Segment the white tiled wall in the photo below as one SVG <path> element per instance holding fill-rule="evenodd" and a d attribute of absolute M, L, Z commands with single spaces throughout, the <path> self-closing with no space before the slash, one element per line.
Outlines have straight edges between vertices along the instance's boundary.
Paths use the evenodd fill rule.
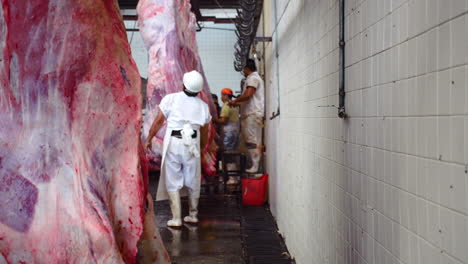
<path fill-rule="evenodd" d="M 338 119 L 336 108 L 320 106 L 338 105 L 339 59 L 339 12 L 337 0 L 272 0 L 265 3 L 264 17 L 268 30 L 278 42 L 278 59 L 275 42 L 267 44 L 266 55 L 267 114 L 275 111 L 277 103 L 275 65 L 279 63 L 279 80 L 281 107 L 281 117 L 267 122 L 267 167 L 270 174 L 270 205 L 290 251 L 299 263 L 440 264 L 468 264 L 468 0 L 346 0 L 346 109 L 350 118 L 346 120 Z M 278 7 L 276 24 L 274 17 L 274 2 Z"/>

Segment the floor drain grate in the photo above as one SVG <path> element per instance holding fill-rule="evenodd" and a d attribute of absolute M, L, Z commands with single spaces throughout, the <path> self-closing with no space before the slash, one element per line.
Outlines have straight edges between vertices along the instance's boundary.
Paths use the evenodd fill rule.
<path fill-rule="evenodd" d="M 262 206 L 253 206 L 245 207 L 245 206 L 241 208 L 241 220 L 242 238 L 244 250 L 244 256 L 247 264 L 290 264 L 295 262 L 288 258 L 289 255 L 286 247 L 282 239 L 278 233 L 276 223 L 267 208 Z"/>

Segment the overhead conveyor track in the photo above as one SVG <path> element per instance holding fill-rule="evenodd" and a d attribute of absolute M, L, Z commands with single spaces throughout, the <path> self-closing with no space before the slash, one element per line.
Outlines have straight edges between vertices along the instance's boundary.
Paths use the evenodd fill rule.
<path fill-rule="evenodd" d="M 263 0 L 239 0 L 240 7 L 238 11 L 236 26 L 236 35 L 238 39 L 237 43 L 235 45 L 235 50 L 234 57 L 235 55 L 234 66 L 235 70 L 240 72 L 243 68 L 249 55 L 251 47 L 253 43 L 260 20 L 262 10 L 263 6 Z"/>
<path fill-rule="evenodd" d="M 220 17 L 203 15 L 201 9 L 239 9 L 239 0 L 191 0 L 191 10 L 195 15 L 198 22 L 211 22 L 219 24 L 225 24 L 234 23 L 237 21 L 236 18 L 228 17 Z M 139 0 L 119 0 L 119 5 L 122 10 L 135 10 Z M 124 20 L 137 20 L 137 15 L 124 15 Z M 131 31 L 139 31 L 137 30 L 128 30 Z"/>

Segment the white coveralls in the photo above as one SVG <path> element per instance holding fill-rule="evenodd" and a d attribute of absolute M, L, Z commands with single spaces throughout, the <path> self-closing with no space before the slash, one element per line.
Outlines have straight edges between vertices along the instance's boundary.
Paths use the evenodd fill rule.
<path fill-rule="evenodd" d="M 199 198 L 201 175 L 200 146 L 200 128 L 211 121 L 211 117 L 208 105 L 198 97 L 189 97 L 183 92 L 166 95 L 162 100 L 159 107 L 166 119 L 167 127 L 163 145 L 160 182 L 158 186 L 157 200 L 166 200 L 168 196 L 167 192 L 175 192 L 181 190 L 184 186 L 190 189 L 196 198 Z M 172 131 L 182 130 L 182 134 L 187 133 L 187 136 L 182 139 L 172 136 Z M 197 138 L 192 138 L 189 134 L 196 130 Z"/>

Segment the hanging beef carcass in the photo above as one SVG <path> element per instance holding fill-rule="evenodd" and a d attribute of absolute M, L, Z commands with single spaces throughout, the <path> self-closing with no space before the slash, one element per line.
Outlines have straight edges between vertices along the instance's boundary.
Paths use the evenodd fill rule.
<path fill-rule="evenodd" d="M 154 224 L 144 220 L 153 217 L 145 213 L 148 198 L 139 154 L 143 153 L 140 141 L 141 110 L 140 77 L 131 56 L 123 23 L 116 0 L 2 0 L 0 8 L 0 263 L 136 263 L 138 242 L 145 249 L 147 263 L 169 263 L 168 256 L 157 235 Z"/>
<path fill-rule="evenodd" d="M 196 41 L 195 22 L 195 16 L 190 12 L 190 0 L 140 0 L 137 8 L 139 20 L 139 25 L 143 40 L 149 52 L 149 64 L 147 94 L 147 104 L 146 115 L 144 119 L 144 129 L 146 136 L 153 121 L 157 114 L 160 101 L 167 94 L 180 92 L 183 86 L 182 79 L 184 73 L 193 70 L 203 72 Z M 154 140 L 153 149 L 149 155 L 153 169 L 160 169 L 162 145 L 165 129 L 161 129 Z M 207 149 L 203 150 L 202 166 L 204 175 L 211 176 L 216 172 L 215 163 L 215 154 Z M 213 103 L 208 85 L 205 79 L 204 88 L 200 95 L 201 99 L 209 104 L 212 116 L 216 116 L 216 109 Z M 214 125 L 210 125 L 209 145 L 214 143 L 215 133 Z"/>

